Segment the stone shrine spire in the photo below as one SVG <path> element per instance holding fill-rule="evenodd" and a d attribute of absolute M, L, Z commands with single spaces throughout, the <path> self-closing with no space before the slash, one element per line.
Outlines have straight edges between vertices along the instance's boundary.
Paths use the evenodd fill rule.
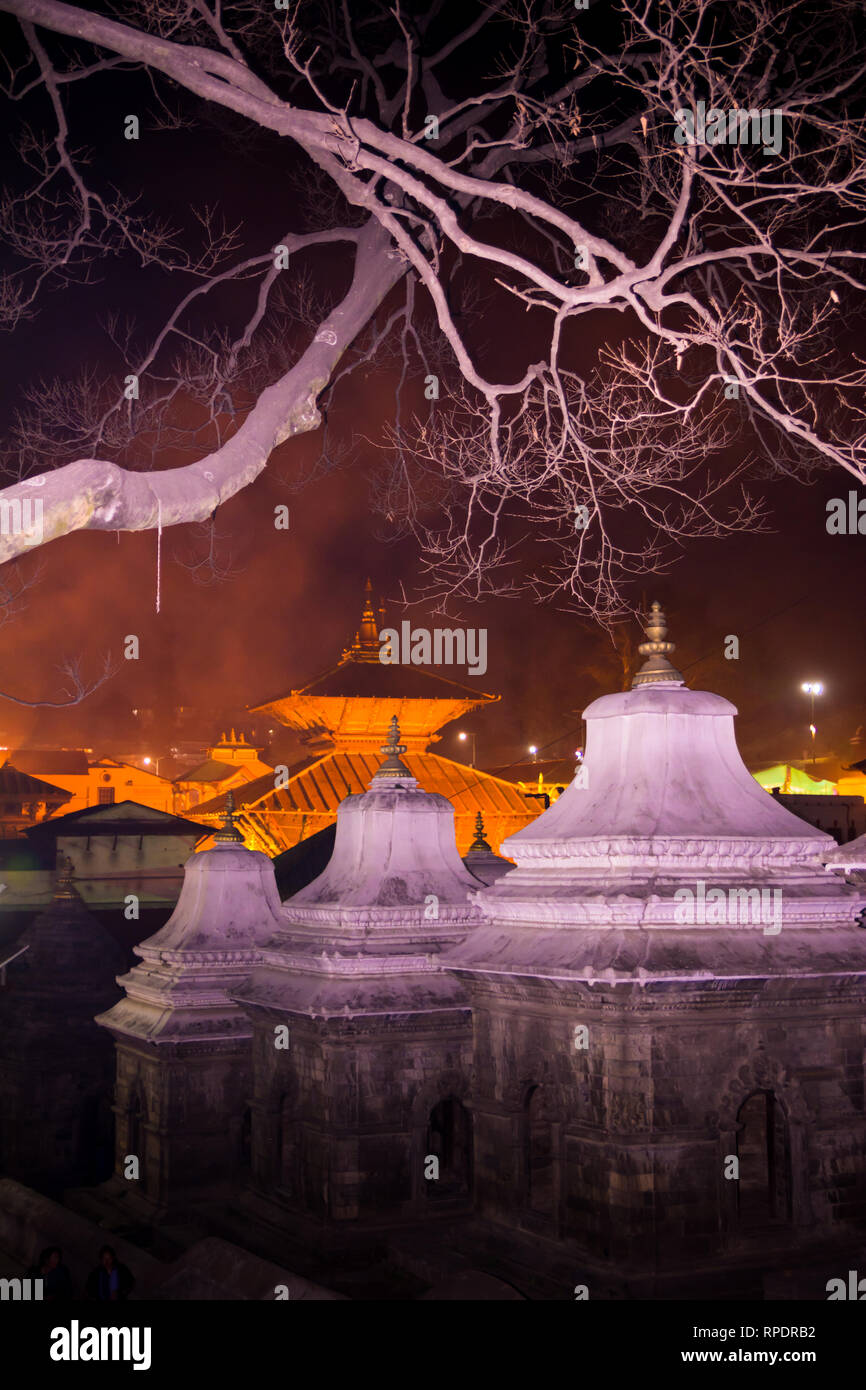
<path fill-rule="evenodd" d="M 214 834 L 214 842 L 221 844 L 243 844 L 243 835 L 237 830 L 233 791 L 230 789 L 227 795 L 222 827 Z"/>
<path fill-rule="evenodd" d="M 476 816 L 475 825 L 475 837 L 463 859 L 463 863 L 480 882 L 486 885 L 490 885 L 513 869 L 514 865 L 494 852 L 485 837 L 483 814 L 479 811 Z"/>
<path fill-rule="evenodd" d="M 476 832 L 474 841 L 469 848 L 469 853 L 480 851 L 492 852 L 491 847 L 484 837 L 484 823 L 482 813 L 479 811 L 476 816 L 475 827 Z"/>
<path fill-rule="evenodd" d="M 396 715 L 391 718 L 388 734 L 389 742 L 378 750 L 385 756 L 385 760 L 374 775 L 373 782 L 398 779 L 417 783 L 408 768 L 402 760 L 402 756 L 407 750 L 406 745 L 400 742 L 400 730 Z"/>
<path fill-rule="evenodd" d="M 675 682 L 683 685 L 683 678 L 680 672 L 674 668 L 667 658 L 675 649 L 675 644 L 665 640 L 668 632 L 666 617 L 659 603 L 655 600 L 651 607 L 651 613 L 645 621 L 645 630 L 649 640 L 641 644 L 638 649 L 640 654 L 646 658 L 643 665 L 632 681 L 632 689 L 648 684 L 655 684 L 663 682 Z"/>

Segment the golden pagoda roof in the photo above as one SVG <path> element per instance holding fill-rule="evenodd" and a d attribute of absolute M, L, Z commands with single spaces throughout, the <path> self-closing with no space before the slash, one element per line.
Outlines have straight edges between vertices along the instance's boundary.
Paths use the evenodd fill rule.
<path fill-rule="evenodd" d="M 380 605 L 378 624 L 373 605 L 371 582 L 367 580 L 361 623 L 352 643 L 345 649 L 338 664 L 303 687 L 251 707 L 251 712 L 266 714 L 301 733 L 309 741 L 351 752 L 377 753 L 384 730 L 393 716 L 398 717 L 402 737 L 410 751 L 420 752 L 437 739 L 438 729 L 480 706 L 498 701 L 499 696 L 476 690 L 418 666 L 381 663 L 378 632 L 385 619 Z"/>
<path fill-rule="evenodd" d="M 334 752 L 306 761 L 290 771 L 287 785 L 275 789 L 273 774 L 233 789 L 237 821 L 248 844 L 252 843 L 274 856 L 334 822 L 338 806 L 347 796 L 366 792 L 381 763 L 381 752 Z M 476 817 L 482 811 L 487 839 L 495 849 L 512 833 L 537 818 L 539 805 L 528 800 L 513 783 L 430 752 L 402 754 L 404 765 L 425 791 L 443 794 L 454 806 L 457 843 L 461 855 L 468 851 L 476 836 Z M 218 825 L 224 810 L 226 796 L 216 796 L 196 807 L 197 819 Z"/>

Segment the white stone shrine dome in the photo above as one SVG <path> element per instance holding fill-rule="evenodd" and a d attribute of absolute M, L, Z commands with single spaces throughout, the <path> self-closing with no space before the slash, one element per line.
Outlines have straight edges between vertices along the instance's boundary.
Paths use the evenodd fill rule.
<path fill-rule="evenodd" d="M 232 996 L 246 1004 L 327 1018 L 462 1010 L 467 1006 L 462 985 L 441 969 L 444 950 L 460 942 L 481 918 L 469 895 L 480 883 L 464 866 L 456 847 L 453 806 L 444 796 L 424 792 L 400 758 L 403 752 L 397 720 L 392 718 L 389 744 L 380 751 L 387 756 L 364 794 L 347 797 L 339 806 L 334 852 L 324 872 L 282 905 L 281 926 L 265 948 L 250 981 Z"/>
<path fill-rule="evenodd" d="M 284 910 L 290 916 L 308 914 L 311 907 L 370 908 L 416 910 L 422 914 L 433 896 L 440 918 L 450 908 L 465 918 L 468 908 L 468 891 L 478 887 L 478 880 L 467 870 L 457 851 L 453 806 L 444 796 L 424 791 L 399 757 L 404 750 L 395 717 L 391 722 L 390 741 L 381 751 L 387 756 L 364 794 L 351 795 L 342 801 L 338 810 L 335 843 L 331 858 L 323 873 L 290 899 Z"/>
<path fill-rule="evenodd" d="M 547 811 L 504 843 L 503 850 L 522 865 L 575 865 L 607 871 L 643 866 L 651 877 L 662 868 L 694 874 L 694 861 L 771 866 L 820 856 L 830 838 L 795 816 L 761 788 L 745 767 L 736 744 L 734 728 L 735 706 L 718 694 L 688 689 L 666 658 L 674 645 L 663 640 L 667 628 L 657 603 L 647 630 L 656 637 L 639 648 L 650 657 L 629 691 L 600 697 L 583 711 L 587 727 L 585 758 L 571 785 Z"/>
<path fill-rule="evenodd" d="M 272 861 L 264 854 L 246 849 L 234 823 L 233 796 L 229 793 L 224 826 L 215 833 L 213 848 L 193 854 L 184 864 L 184 881 L 174 912 L 162 928 L 136 948 L 136 953 L 151 960 L 184 952 L 251 949 L 269 939 L 279 924 L 281 908 Z"/>
<path fill-rule="evenodd" d="M 587 727 L 586 755 L 570 787 L 537 820 L 505 841 L 502 850 L 517 861 L 517 868 L 473 897 L 486 921 L 448 955 L 448 968 L 460 973 L 653 980 L 719 976 L 814 975 L 850 970 L 853 976 L 866 972 L 866 934 L 855 925 L 866 896 L 827 873 L 822 862 L 835 842 L 789 812 L 761 788 L 743 764 L 734 737 L 735 706 L 716 694 L 689 690 L 670 662 L 664 615 L 655 603 L 640 652 L 648 658 L 628 692 L 601 697 L 584 711 Z"/>
<path fill-rule="evenodd" d="M 229 794 L 224 825 L 216 834 L 214 848 L 191 855 L 184 867 L 184 883 L 172 916 L 160 930 L 134 948 L 142 962 L 118 980 L 126 994 L 112 1009 L 95 1020 L 118 1037 L 135 1038 L 151 1043 L 169 1044 L 234 1042 L 250 1034 L 250 1022 L 229 995 L 242 985 L 261 956 L 262 946 L 280 926 L 280 905 L 272 861 L 264 854 L 246 850 L 233 819 L 233 797 Z"/>

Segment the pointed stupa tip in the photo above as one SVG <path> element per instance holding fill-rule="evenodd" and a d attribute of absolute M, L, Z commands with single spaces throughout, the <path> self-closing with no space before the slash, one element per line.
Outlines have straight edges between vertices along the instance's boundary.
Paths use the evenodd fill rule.
<path fill-rule="evenodd" d="M 373 596 L 372 583 L 369 576 L 365 584 L 364 597 L 364 601 L 362 613 L 362 632 L 365 623 L 375 622 L 375 615 L 373 601 Z"/>
<path fill-rule="evenodd" d="M 389 742 L 380 748 L 380 752 L 385 756 L 385 760 L 374 775 L 373 782 L 388 780 L 404 779 L 414 780 L 410 771 L 400 756 L 408 750 L 400 741 L 400 731 L 396 714 L 390 721 L 388 736 Z"/>
<path fill-rule="evenodd" d="M 372 580 L 368 577 L 365 584 L 363 604 L 360 625 L 351 644 L 342 654 L 341 662 L 352 659 L 363 662 L 378 661 L 379 655 L 378 626 L 373 604 L 372 587 Z"/>
<path fill-rule="evenodd" d="M 486 851 L 492 853 L 492 848 L 486 840 L 484 833 L 484 825 L 482 813 L 480 811 L 476 814 L 475 825 L 475 838 L 468 851 L 470 853 L 478 851 Z"/>
<path fill-rule="evenodd" d="M 632 680 L 632 689 L 642 685 L 669 682 L 683 684 L 682 674 L 668 661 L 668 655 L 675 651 L 675 644 L 665 640 L 668 632 L 666 617 L 659 603 L 656 601 L 651 604 L 651 612 L 644 620 L 646 634 L 649 640 L 641 644 L 638 649 L 640 654 L 646 658 L 643 665 Z"/>
<path fill-rule="evenodd" d="M 243 844 L 243 835 L 238 831 L 235 821 L 235 810 L 233 793 L 230 789 L 227 795 L 222 827 L 216 832 L 214 838 L 216 842 L 223 844 Z"/>
<path fill-rule="evenodd" d="M 56 883 L 53 896 L 55 900 L 74 900 L 79 896 L 74 884 L 74 864 L 70 857 L 61 853 L 58 857 L 56 871 Z"/>

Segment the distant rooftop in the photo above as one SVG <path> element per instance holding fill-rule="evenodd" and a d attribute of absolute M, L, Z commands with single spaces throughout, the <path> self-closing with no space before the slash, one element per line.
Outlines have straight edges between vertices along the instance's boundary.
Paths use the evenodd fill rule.
<path fill-rule="evenodd" d="M 199 837 L 212 833 L 213 828 L 128 800 L 86 808 L 44 821 L 28 829 L 25 833 L 35 840 L 60 836 L 123 835 L 195 835 Z"/>
<path fill-rule="evenodd" d="M 9 750 L 9 759 L 19 771 L 31 774 L 38 774 L 76 775 L 87 776 L 89 764 L 88 753 L 92 750 L 80 749 L 21 749 Z"/>
<path fill-rule="evenodd" d="M 0 795 L 15 798 L 20 798 L 25 801 L 52 801 L 59 805 L 71 798 L 73 793 L 22 771 L 17 766 L 8 761 L 0 769 Z"/>

